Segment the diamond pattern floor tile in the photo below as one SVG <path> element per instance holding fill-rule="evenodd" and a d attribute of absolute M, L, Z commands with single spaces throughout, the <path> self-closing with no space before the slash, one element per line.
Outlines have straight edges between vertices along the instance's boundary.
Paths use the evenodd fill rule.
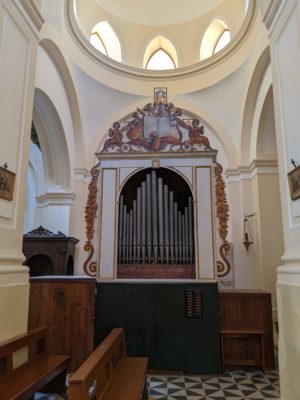
<path fill-rule="evenodd" d="M 149 396 L 149 400 L 159 399 L 162 400 L 280 400 L 278 371 L 271 371 L 265 374 L 259 371 L 250 372 L 244 371 L 227 371 L 223 376 L 190 376 L 176 375 L 172 376 L 152 375 L 148 376 Z"/>

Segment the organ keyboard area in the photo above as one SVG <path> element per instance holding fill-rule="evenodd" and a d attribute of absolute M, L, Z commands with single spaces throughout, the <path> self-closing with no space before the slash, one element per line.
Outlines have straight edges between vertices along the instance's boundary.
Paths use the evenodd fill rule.
<path fill-rule="evenodd" d="M 176 201 L 176 193 L 169 188 L 168 184 L 163 183 L 165 178 L 158 176 L 156 169 L 146 174 L 146 178 L 136 187 L 132 202 L 127 202 L 123 192 L 120 197 L 119 206 L 118 249 L 118 264 L 195 264 L 194 230 L 194 214 L 192 197 L 191 193 L 187 195 L 184 201 Z"/>

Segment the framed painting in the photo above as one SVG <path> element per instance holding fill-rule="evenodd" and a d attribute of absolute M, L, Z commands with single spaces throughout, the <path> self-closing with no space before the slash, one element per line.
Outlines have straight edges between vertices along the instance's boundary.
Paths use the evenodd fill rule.
<path fill-rule="evenodd" d="M 289 187 L 290 187 L 291 199 L 294 200 L 300 198 L 300 166 L 297 166 L 295 169 L 288 173 Z"/>
<path fill-rule="evenodd" d="M 0 167 L 0 198 L 11 201 L 13 198 L 15 175 L 14 173 L 2 167 Z"/>

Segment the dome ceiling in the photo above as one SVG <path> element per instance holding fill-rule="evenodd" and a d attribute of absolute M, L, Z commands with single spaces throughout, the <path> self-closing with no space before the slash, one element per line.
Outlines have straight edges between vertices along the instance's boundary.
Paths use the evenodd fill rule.
<path fill-rule="evenodd" d="M 146 0 L 96 0 L 104 9 L 115 16 L 132 23 L 155 26 L 156 25 L 172 25 L 186 22 L 201 17 L 220 5 L 225 0 L 154 0 L 150 1 Z"/>
<path fill-rule="evenodd" d="M 256 0 L 152 0 L 151 2 L 143 0 L 66 0 L 70 11 L 68 19 L 71 29 L 78 44 L 98 63 L 136 76 L 155 76 L 161 78 L 167 76 L 185 76 L 195 71 L 204 70 L 228 58 L 228 54 L 234 55 L 241 48 L 240 43 L 247 39 L 247 34 L 253 25 L 256 14 Z M 156 60 L 156 66 L 150 63 L 160 52 L 164 52 L 164 56 L 170 61 L 166 68 L 162 59 Z M 113 55 L 113 49 L 119 48 L 118 57 Z M 171 71 L 174 65 L 176 71 Z M 224 42 L 225 35 L 229 36 Z M 149 69 L 144 73 L 150 64 Z"/>

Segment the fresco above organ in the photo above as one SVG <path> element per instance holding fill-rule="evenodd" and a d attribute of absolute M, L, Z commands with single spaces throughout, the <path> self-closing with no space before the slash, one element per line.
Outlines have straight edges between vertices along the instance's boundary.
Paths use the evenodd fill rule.
<path fill-rule="evenodd" d="M 88 256 L 84 264 L 84 270 L 89 275 L 96 276 L 99 280 L 125 278 L 181 278 L 211 281 L 218 280 L 220 287 L 233 287 L 232 256 L 232 246 L 228 239 L 229 210 L 222 173 L 224 168 L 217 161 L 218 150 L 212 148 L 209 139 L 205 134 L 205 125 L 198 119 L 170 103 L 154 102 L 134 111 L 129 117 L 113 123 L 104 141 L 103 148 L 97 155 L 99 162 L 93 169 L 86 209 L 86 226 L 87 240 L 85 246 Z M 178 200 L 183 187 L 186 187 L 184 202 Z"/>

